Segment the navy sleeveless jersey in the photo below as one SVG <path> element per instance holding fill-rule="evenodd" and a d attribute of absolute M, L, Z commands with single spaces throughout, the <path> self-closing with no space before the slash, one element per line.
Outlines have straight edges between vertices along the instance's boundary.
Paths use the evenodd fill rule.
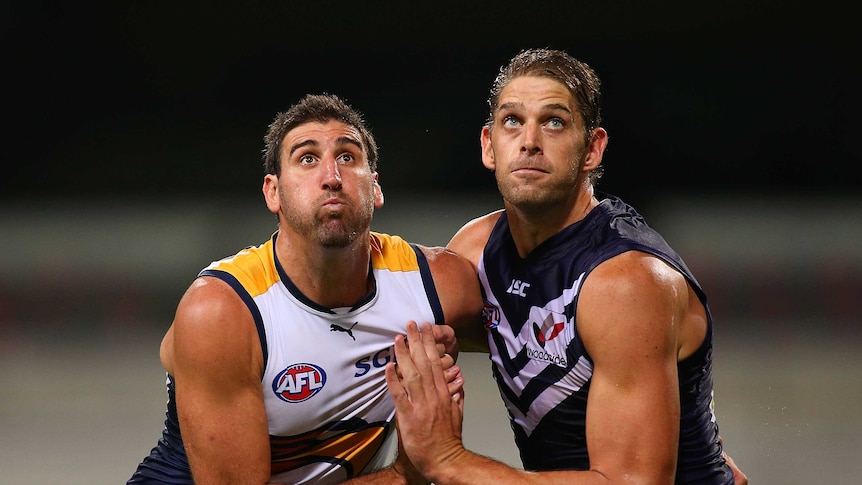
<path fill-rule="evenodd" d="M 576 314 L 580 287 L 593 269 L 606 260 L 627 251 L 641 251 L 659 257 L 684 275 L 706 308 L 708 328 L 705 340 L 695 353 L 679 364 L 681 413 L 677 484 L 733 484 L 732 472 L 722 457 L 717 424 L 712 408 L 713 386 L 711 369 L 713 324 L 704 292 L 684 262 L 632 207 L 614 196 L 603 196 L 602 202 L 582 220 L 564 229 L 537 247 L 524 259 L 518 255 L 504 211 L 494 227 L 479 264 L 479 275 L 486 297 L 485 320 L 491 352 L 492 370 L 506 406 L 524 467 L 529 470 L 588 469 L 590 464 L 585 433 L 586 404 L 593 370 L 592 360 L 584 348 L 578 332 Z"/>

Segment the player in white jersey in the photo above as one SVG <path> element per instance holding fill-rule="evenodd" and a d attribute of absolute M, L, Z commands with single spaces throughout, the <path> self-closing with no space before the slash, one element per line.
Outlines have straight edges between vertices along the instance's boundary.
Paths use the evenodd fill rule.
<path fill-rule="evenodd" d="M 268 209 L 278 216 L 278 230 L 268 242 L 212 264 L 202 271 L 181 299 L 173 323 L 162 341 L 160 357 L 168 375 L 168 410 L 163 438 L 139 466 L 129 483 L 207 484 L 322 483 L 427 483 L 400 453 L 395 461 L 394 406 L 385 386 L 384 368 L 391 359 L 394 336 L 404 333 L 407 320 L 431 321 L 439 324 L 478 321 L 482 307 L 478 282 L 471 263 L 445 249 L 412 245 L 399 238 L 369 231 L 373 211 L 384 204 L 376 170 L 377 147 L 360 114 L 333 95 L 309 95 L 274 119 L 265 138 L 263 193 Z M 432 332 L 450 366 L 458 350 L 450 326 L 435 326 Z M 446 370 L 454 394 L 462 381 L 456 365 Z"/>

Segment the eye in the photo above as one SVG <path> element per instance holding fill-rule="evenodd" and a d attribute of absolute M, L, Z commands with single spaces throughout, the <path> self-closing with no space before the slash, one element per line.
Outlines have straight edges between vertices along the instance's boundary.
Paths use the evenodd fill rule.
<path fill-rule="evenodd" d="M 355 157 L 350 153 L 345 153 L 341 155 L 340 155 L 339 159 L 340 163 L 350 163 L 354 161 Z"/>
<path fill-rule="evenodd" d="M 560 118 L 553 117 L 555 118 L 550 118 L 546 123 L 546 124 L 549 128 L 556 129 L 561 129 L 565 127 L 565 122 Z"/>
<path fill-rule="evenodd" d="M 314 163 L 315 160 L 313 156 L 309 155 L 304 155 L 299 158 L 299 163 L 305 165 Z"/>
<path fill-rule="evenodd" d="M 512 115 L 508 115 L 503 118 L 502 122 L 502 126 L 510 128 L 518 126 L 520 122 L 516 117 Z"/>

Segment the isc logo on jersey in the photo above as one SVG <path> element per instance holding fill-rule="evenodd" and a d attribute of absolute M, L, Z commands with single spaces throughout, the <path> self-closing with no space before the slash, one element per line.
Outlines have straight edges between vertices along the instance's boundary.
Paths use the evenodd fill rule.
<path fill-rule="evenodd" d="M 304 401 L 312 397 L 316 394 L 324 387 L 326 380 L 326 375 L 323 369 L 313 364 L 303 363 L 300 363 L 289 366 L 278 374 L 273 381 L 272 388 L 275 394 L 284 401 L 292 403 L 296 403 Z"/>

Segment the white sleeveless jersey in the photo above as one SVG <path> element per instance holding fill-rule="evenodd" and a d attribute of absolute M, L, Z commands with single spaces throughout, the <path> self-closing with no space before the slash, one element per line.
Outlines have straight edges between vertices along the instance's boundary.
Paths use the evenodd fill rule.
<path fill-rule="evenodd" d="M 262 386 L 268 421 L 272 458 L 272 481 L 288 483 L 337 483 L 362 473 L 388 466 L 393 460 L 397 444 L 394 429 L 394 407 L 385 384 L 384 367 L 392 358 L 395 335 L 405 333 L 406 321 L 442 323 L 442 311 L 426 259 L 419 249 L 396 236 L 371 233 L 371 267 L 376 289 L 353 308 L 324 308 L 308 300 L 289 280 L 274 254 L 275 235 L 265 244 L 244 250 L 229 258 L 212 263 L 200 275 L 218 277 L 230 284 L 245 301 L 252 313 L 260 335 L 265 365 Z"/>

